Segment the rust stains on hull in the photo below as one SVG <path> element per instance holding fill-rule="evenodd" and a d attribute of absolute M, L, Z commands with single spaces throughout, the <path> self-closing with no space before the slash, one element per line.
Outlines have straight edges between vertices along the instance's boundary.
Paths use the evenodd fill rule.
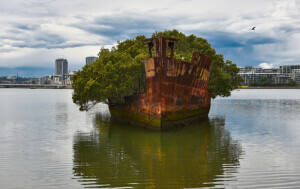
<path fill-rule="evenodd" d="M 211 60 L 204 55 L 198 52 L 192 52 L 192 62 L 187 62 L 173 58 L 174 50 L 174 46 L 177 40 L 173 38 L 166 38 L 160 37 L 146 40 L 149 50 L 149 58 L 145 60 L 146 79 L 147 89 L 146 94 L 133 95 L 125 98 L 125 102 L 123 105 L 115 106 L 110 106 L 110 109 L 112 116 L 128 122 L 134 124 L 160 130 L 164 130 L 170 127 L 181 125 L 199 118 L 207 116 L 210 108 L 210 102 L 211 96 L 207 89 Z M 152 55 L 152 49 L 154 46 L 154 55 Z"/>

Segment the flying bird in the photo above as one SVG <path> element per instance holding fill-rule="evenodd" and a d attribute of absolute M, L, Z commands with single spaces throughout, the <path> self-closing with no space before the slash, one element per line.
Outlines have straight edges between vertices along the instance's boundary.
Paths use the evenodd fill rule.
<path fill-rule="evenodd" d="M 255 30 L 256 26 L 253 27 L 248 30 Z"/>

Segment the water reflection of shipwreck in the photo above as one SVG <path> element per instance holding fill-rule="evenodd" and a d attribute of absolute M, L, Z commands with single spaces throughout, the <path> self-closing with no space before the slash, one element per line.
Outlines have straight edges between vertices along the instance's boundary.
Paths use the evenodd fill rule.
<path fill-rule="evenodd" d="M 192 52 L 192 62 L 187 62 L 173 58 L 174 52 L 174 46 L 177 41 L 175 38 L 168 38 L 158 37 L 144 40 L 148 44 L 149 54 L 149 58 L 145 60 L 146 80 L 147 89 L 145 94 L 136 94 L 125 98 L 125 103 L 121 105 L 110 105 L 109 108 L 112 116 L 118 119 L 129 123 L 135 125 L 152 128 L 158 130 L 164 130 L 168 128 L 185 124 L 208 116 L 210 108 L 210 102 L 211 96 L 207 89 L 208 80 L 211 60 L 204 55 L 198 52 Z M 152 57 L 152 49 L 154 46 L 154 57 Z"/>

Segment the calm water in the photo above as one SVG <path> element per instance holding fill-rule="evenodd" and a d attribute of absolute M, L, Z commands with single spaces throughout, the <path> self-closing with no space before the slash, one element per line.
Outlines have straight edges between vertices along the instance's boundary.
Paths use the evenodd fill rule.
<path fill-rule="evenodd" d="M 209 120 L 197 123 L 187 127 L 166 132 L 156 132 L 140 128 L 132 127 L 110 119 L 107 106 L 99 105 L 88 112 L 80 112 L 72 102 L 72 90 L 0 89 L 0 188 L 6 189 L 15 188 L 116 188 L 261 188 L 300 188 L 300 90 L 246 90 L 234 91 L 230 98 L 220 98 L 213 100 Z"/>

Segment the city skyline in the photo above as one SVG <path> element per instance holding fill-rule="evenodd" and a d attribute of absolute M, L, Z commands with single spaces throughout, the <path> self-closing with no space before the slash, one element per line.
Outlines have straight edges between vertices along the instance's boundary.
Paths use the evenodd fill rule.
<path fill-rule="evenodd" d="M 299 30 L 300 24 L 298 18 L 300 4 L 295 0 L 286 0 L 276 1 L 266 0 L 260 1 L 256 0 L 242 3 L 236 0 L 230 0 L 225 2 L 213 0 L 209 1 L 196 1 L 192 0 L 186 1 L 145 2 L 135 1 L 122 2 L 110 1 L 94 1 L 84 2 L 80 1 L 38 2 L 33 0 L 25 1 L 14 0 L 0 3 L 0 21 L 2 30 L 0 34 L 0 69 L 25 68 L 37 68 L 36 73 L 29 73 L 37 76 L 38 68 L 52 70 L 53 59 L 60 57 L 68 59 L 70 69 L 75 70 L 80 69 L 85 63 L 85 57 L 97 55 L 101 47 L 111 48 L 118 40 L 122 41 L 129 38 L 133 38 L 137 35 L 145 35 L 150 38 L 153 32 L 168 29 L 176 29 L 188 35 L 193 34 L 206 38 L 216 51 L 223 54 L 225 59 L 230 59 L 239 66 L 250 66 L 267 68 L 288 64 L 300 64 L 300 41 Z M 255 30 L 249 30 L 255 26 Z"/>

